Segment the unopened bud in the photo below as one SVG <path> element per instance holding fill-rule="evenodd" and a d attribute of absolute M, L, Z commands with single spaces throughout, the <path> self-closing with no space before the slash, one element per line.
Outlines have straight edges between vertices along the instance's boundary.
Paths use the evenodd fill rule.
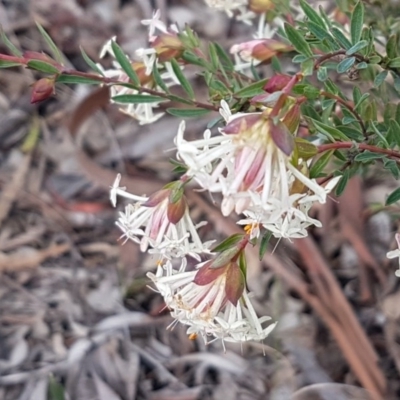
<path fill-rule="evenodd" d="M 273 39 L 257 39 L 251 41 L 232 46 L 230 50 L 231 53 L 234 54 L 238 53 L 241 58 L 245 61 L 249 62 L 253 59 L 263 62 L 269 61 L 271 58 L 277 55 L 282 52 L 285 52 L 291 50 L 291 46 Z"/>
<path fill-rule="evenodd" d="M 274 8 L 274 3 L 270 0 L 249 0 L 249 6 L 250 10 L 258 14 L 261 14 L 266 12 L 269 11 Z"/>
<path fill-rule="evenodd" d="M 47 99 L 53 95 L 55 94 L 55 79 L 53 78 L 42 78 L 34 83 L 31 98 L 31 103 L 36 103 Z"/>
<path fill-rule="evenodd" d="M 293 107 L 290 108 L 290 109 L 283 118 L 282 121 L 293 135 L 297 131 L 300 121 L 300 105 L 296 103 Z"/>
<path fill-rule="evenodd" d="M 176 33 L 169 33 L 167 34 L 163 34 L 156 37 L 152 43 L 152 47 L 156 50 L 157 55 L 160 62 L 166 62 L 172 59 L 177 59 L 182 53 L 184 49 L 183 43 Z"/>
<path fill-rule="evenodd" d="M 274 93 L 272 92 L 280 91 L 285 88 L 292 78 L 291 76 L 282 74 L 278 74 L 273 76 L 268 80 L 268 81 L 264 87 L 264 90 L 269 93 Z"/>
<path fill-rule="evenodd" d="M 140 84 L 143 86 L 152 82 L 153 80 L 152 74 L 146 75 L 146 66 L 141 62 L 132 62 L 132 67 L 136 73 L 139 79 Z"/>

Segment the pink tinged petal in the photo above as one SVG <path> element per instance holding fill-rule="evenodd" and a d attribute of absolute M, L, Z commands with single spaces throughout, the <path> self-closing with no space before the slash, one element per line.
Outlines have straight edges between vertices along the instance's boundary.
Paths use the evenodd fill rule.
<path fill-rule="evenodd" d="M 250 101 L 252 104 L 257 103 L 261 103 L 266 106 L 269 107 L 274 107 L 277 102 L 283 93 L 282 91 L 278 91 L 271 93 L 267 93 L 254 96 Z"/>
<path fill-rule="evenodd" d="M 241 297 L 243 293 L 245 285 L 245 279 L 243 274 L 238 264 L 235 262 L 230 265 L 227 271 L 225 291 L 226 296 L 227 300 L 231 302 L 235 307 L 238 301 Z"/>
<path fill-rule="evenodd" d="M 162 189 L 158 191 L 149 196 L 148 200 L 142 205 L 148 207 L 153 207 L 157 206 L 160 202 L 164 201 L 170 194 L 171 190 L 169 189 Z"/>
<path fill-rule="evenodd" d="M 271 120 L 269 120 L 270 135 L 273 140 L 275 144 L 282 152 L 288 156 L 290 156 L 294 150 L 295 144 L 294 138 L 287 127 L 280 120 L 276 124 Z"/>
<path fill-rule="evenodd" d="M 272 93 L 284 89 L 287 84 L 289 83 L 292 78 L 291 76 L 282 74 L 277 74 L 269 79 L 265 86 L 264 85 L 264 90 L 269 93 Z"/>
<path fill-rule="evenodd" d="M 213 260 L 211 260 L 208 262 L 202 267 L 198 270 L 195 277 L 193 281 L 196 284 L 200 286 L 204 286 L 212 282 L 213 282 L 219 277 L 226 272 L 226 268 L 219 268 L 215 269 L 211 268 L 211 263 L 212 265 Z"/>
<path fill-rule="evenodd" d="M 260 120 L 261 116 L 261 114 L 256 113 L 258 114 L 248 114 L 234 119 L 225 126 L 221 131 L 222 133 L 229 134 L 237 134 L 251 127 Z"/>
<path fill-rule="evenodd" d="M 252 149 L 248 147 L 245 147 L 242 152 L 242 156 L 239 161 L 235 167 L 235 177 L 229 189 L 230 192 L 233 193 L 237 192 L 240 187 L 243 186 L 243 181 L 250 168 L 253 161 L 256 156 L 256 152 Z M 245 186 L 243 189 L 244 190 L 248 189 Z"/>
<path fill-rule="evenodd" d="M 246 190 L 252 188 L 250 189 L 256 190 L 260 184 L 260 175 L 264 176 L 263 175 L 264 171 L 262 169 L 264 164 L 265 154 L 265 150 L 260 150 L 256 152 L 256 156 L 246 174 L 243 181 L 244 187 Z"/>

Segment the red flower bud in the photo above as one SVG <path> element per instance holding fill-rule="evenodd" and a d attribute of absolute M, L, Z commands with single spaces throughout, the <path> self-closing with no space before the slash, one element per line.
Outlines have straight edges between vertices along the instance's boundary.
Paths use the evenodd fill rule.
<path fill-rule="evenodd" d="M 271 93 L 282 90 L 289 83 L 292 78 L 291 76 L 282 74 L 277 74 L 270 78 L 264 87 L 265 92 Z"/>
<path fill-rule="evenodd" d="M 53 95 L 55 94 L 55 79 L 53 78 L 43 78 L 34 83 L 31 98 L 31 103 L 36 103 L 47 99 Z"/>

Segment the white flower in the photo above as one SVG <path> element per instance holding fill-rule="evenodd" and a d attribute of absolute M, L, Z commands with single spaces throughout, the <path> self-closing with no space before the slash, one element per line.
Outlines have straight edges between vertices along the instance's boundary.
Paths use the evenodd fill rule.
<path fill-rule="evenodd" d="M 260 230 L 254 230 L 253 226 L 258 227 L 260 225 L 273 234 L 276 238 L 300 238 L 308 236 L 307 228 L 311 226 L 321 227 L 322 225 L 320 221 L 309 216 L 310 209 L 315 202 L 324 203 L 326 199 L 326 195 L 335 187 L 340 177 L 335 177 L 324 187 L 314 188 L 317 192 L 313 194 L 301 193 L 290 194 L 287 198 L 278 200 L 272 196 L 267 202 L 262 202 L 258 194 L 252 193 L 252 205 L 242 213 L 247 217 L 237 222 L 238 224 L 246 226 L 252 236 L 259 237 Z M 290 177 L 289 181 L 295 182 Z"/>
<path fill-rule="evenodd" d="M 154 40 L 156 36 L 155 35 L 156 31 L 158 30 L 164 33 L 168 33 L 167 28 L 165 24 L 160 19 L 161 13 L 159 9 L 157 9 L 157 10 L 153 12 L 153 15 L 151 19 L 141 21 L 142 25 L 148 26 L 148 30 L 149 40 L 150 42 Z"/>
<path fill-rule="evenodd" d="M 291 135 L 283 124 L 279 122 L 275 126 L 270 119 L 264 119 L 261 113 L 250 113 L 248 114 L 235 114 L 230 118 L 226 127 L 221 131 L 221 135 L 210 137 L 210 132 L 206 131 L 203 139 L 190 142 L 184 141 L 184 123 L 180 127 L 175 141 L 178 151 L 178 158 L 184 162 L 188 167 L 187 175 L 193 177 L 203 188 L 213 192 L 220 192 L 224 196 L 221 207 L 223 215 L 228 215 L 234 210 L 239 214 L 250 207 L 252 203 L 252 193 L 260 194 L 260 202 L 265 205 L 271 197 L 280 203 L 286 204 L 289 196 L 291 187 L 296 179 L 308 189 L 312 191 L 315 198 L 322 202 L 326 200 L 326 192 L 315 181 L 308 178 L 290 163 L 290 155 L 292 151 L 290 145 Z M 274 140 L 281 140 L 278 147 Z"/>
<path fill-rule="evenodd" d="M 398 277 L 400 277 L 400 233 L 396 233 L 395 236 L 395 237 L 398 247 L 399 248 L 388 252 L 386 256 L 386 257 L 390 259 L 395 258 L 399 258 L 399 269 L 395 271 L 395 275 Z"/>
<path fill-rule="evenodd" d="M 207 5 L 212 8 L 214 8 L 220 11 L 222 11 L 226 12 L 229 17 L 233 17 L 233 11 L 241 9 L 247 6 L 248 2 L 247 0 L 205 0 Z"/>
<path fill-rule="evenodd" d="M 188 208 L 184 199 L 182 199 L 182 203 L 170 205 L 169 200 L 169 190 L 165 189 L 158 192 L 152 197 L 143 197 L 134 195 L 127 192 L 122 188 L 118 186 L 120 178 L 118 175 L 112 187 L 110 196 L 113 206 L 116 202 L 116 196 L 119 195 L 137 201 L 134 205 L 131 204 L 127 205 L 124 212 L 119 212 L 120 216 L 116 224 L 123 232 L 123 237 L 140 244 L 141 251 L 145 252 L 151 247 L 150 253 L 159 255 L 163 258 L 181 258 L 188 255 L 200 260 L 199 253 L 208 253 L 212 242 L 202 242 L 196 230 L 205 224 L 204 222 L 195 225 L 191 219 Z"/>
<path fill-rule="evenodd" d="M 175 272 L 159 266 L 156 274 L 149 273 L 148 277 L 152 280 L 163 297 L 174 319 L 189 326 L 187 334 L 200 334 L 207 344 L 209 336 L 223 341 L 240 342 L 251 340 L 261 341 L 268 336 L 275 326 L 275 323 L 265 326 L 265 322 L 272 320 L 267 316 L 259 318 L 256 314 L 243 283 L 236 278 L 241 272 L 237 264 L 229 264 L 225 267 L 214 269 L 209 268 L 211 260 L 198 265 L 198 271 Z"/>

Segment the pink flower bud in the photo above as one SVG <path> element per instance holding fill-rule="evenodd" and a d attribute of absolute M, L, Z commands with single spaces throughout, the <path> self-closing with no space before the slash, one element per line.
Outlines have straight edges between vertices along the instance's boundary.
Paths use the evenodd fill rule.
<path fill-rule="evenodd" d="M 49 98 L 53 95 L 55 94 L 55 79 L 53 78 L 43 78 L 34 83 L 31 98 L 31 103 L 36 103 L 45 100 Z"/>
<path fill-rule="evenodd" d="M 160 62 L 165 62 L 170 60 L 179 58 L 182 53 L 184 49 L 184 46 L 181 40 L 176 33 L 168 33 L 166 34 L 161 34 L 155 38 L 151 45 L 156 51 L 158 58 Z"/>
<path fill-rule="evenodd" d="M 289 83 L 292 78 L 291 76 L 282 74 L 277 74 L 270 78 L 264 87 L 264 90 L 269 93 L 274 93 L 272 92 L 280 91 L 285 88 L 285 86 Z"/>
<path fill-rule="evenodd" d="M 251 41 L 232 46 L 230 50 L 231 53 L 234 54 L 238 53 L 241 58 L 246 61 L 251 61 L 251 59 L 255 59 L 261 62 L 269 61 L 273 57 L 282 52 L 289 51 L 291 48 L 291 46 L 273 39 L 257 39 Z"/>

